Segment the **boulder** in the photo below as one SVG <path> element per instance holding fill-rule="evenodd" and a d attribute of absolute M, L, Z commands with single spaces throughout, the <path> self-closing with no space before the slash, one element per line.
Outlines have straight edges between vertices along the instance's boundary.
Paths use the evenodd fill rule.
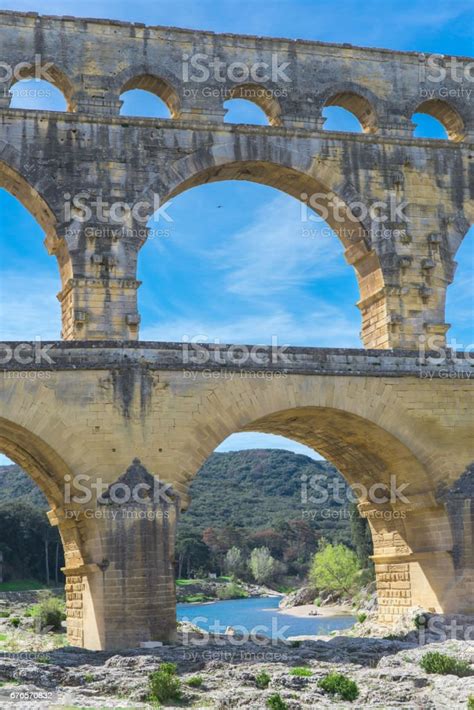
<path fill-rule="evenodd" d="M 317 593 L 312 587 L 305 586 L 286 595 L 279 603 L 279 608 L 282 609 L 305 605 L 313 603 Z"/>

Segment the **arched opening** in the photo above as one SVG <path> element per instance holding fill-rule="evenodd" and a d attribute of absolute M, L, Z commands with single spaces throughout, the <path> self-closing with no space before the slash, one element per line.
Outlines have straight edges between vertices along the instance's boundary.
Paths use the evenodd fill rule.
<path fill-rule="evenodd" d="M 225 101 L 224 107 L 228 109 L 224 120 L 228 123 L 234 123 L 264 125 L 281 125 L 281 109 L 278 101 L 273 95 L 271 90 L 262 86 L 251 84 L 242 84 L 233 88 L 229 95 L 229 99 Z"/>
<path fill-rule="evenodd" d="M 11 97 L 10 108 L 21 109 L 51 111 L 65 112 L 71 109 L 62 91 L 52 84 L 44 80 L 26 79 L 17 82 L 11 87 L 10 92 Z"/>
<path fill-rule="evenodd" d="M 253 379 L 249 379 L 235 389 L 234 407 L 224 395 L 228 390 L 218 380 L 213 389 L 212 403 L 200 413 L 207 423 L 201 432 L 197 423 L 195 435 L 202 445 L 199 458 L 206 459 L 205 451 L 211 451 L 233 430 L 254 436 L 254 432 L 276 435 L 301 443 L 322 455 L 326 461 L 315 461 L 321 470 L 313 472 L 311 460 L 305 460 L 298 477 L 298 503 L 292 500 L 292 512 L 306 522 L 317 519 L 322 510 L 342 510 L 334 503 L 343 500 L 349 485 L 357 498 L 359 511 L 366 516 L 373 538 L 373 558 L 378 584 L 379 618 L 390 624 L 401 613 L 419 605 L 437 612 L 448 608 L 462 586 L 453 573 L 450 551 L 452 543 L 451 528 L 445 509 L 435 501 L 433 482 L 414 448 L 418 445 L 415 434 L 408 443 L 408 434 L 404 430 L 401 436 L 392 433 L 393 412 L 381 415 L 374 383 L 369 386 L 370 391 L 360 398 L 363 389 L 355 382 L 348 399 L 347 388 L 340 384 L 334 392 L 315 382 L 303 387 L 289 383 Z M 259 510 L 262 523 L 256 535 L 257 544 L 263 541 L 269 550 L 274 544 L 274 557 L 295 571 L 293 552 L 286 548 L 291 526 L 286 526 L 283 544 L 277 526 L 268 526 L 267 514 L 274 515 L 280 505 L 287 523 L 291 514 L 280 499 L 268 503 L 266 492 L 276 491 L 275 496 L 294 496 L 293 471 L 286 461 L 286 472 L 278 471 L 274 460 L 268 467 L 266 460 L 268 451 L 242 452 L 227 466 L 223 453 L 215 454 L 199 470 L 206 480 L 200 485 L 196 476 L 189 491 L 206 507 L 206 494 L 217 486 L 233 491 L 231 478 L 235 474 L 238 479 L 239 503 L 230 503 L 227 497 L 220 503 L 213 499 L 212 512 L 215 520 L 232 520 L 230 528 L 211 526 L 202 531 L 202 541 L 211 551 L 199 559 L 205 570 L 220 560 L 214 575 L 225 573 L 225 553 L 232 547 L 241 546 L 241 555 L 234 550 L 227 562 L 240 564 L 252 545 L 255 533 L 246 529 L 250 510 Z M 347 543 L 348 529 L 326 529 L 325 534 Z M 190 504 L 189 534 L 202 516 Z M 188 533 L 186 545 L 177 548 L 185 561 L 193 554 Z M 290 408 L 286 405 L 289 395 L 301 404 Z M 278 558 L 280 544 L 284 545 L 287 560 Z M 308 533 L 322 534 L 316 524 Z M 274 471 L 274 479 L 267 484 L 270 469 Z M 308 573 L 307 561 L 302 577 Z M 365 410 L 366 416 L 354 413 Z M 405 591 L 400 595 L 401 582 Z"/>
<path fill-rule="evenodd" d="M 207 630 L 220 625 L 245 627 L 250 634 L 257 623 L 261 633 L 270 636 L 283 627 L 285 638 L 306 634 L 325 634 L 351 627 L 355 620 L 356 606 L 351 611 L 347 593 L 340 589 L 336 579 L 317 588 L 312 569 L 322 553 L 347 555 L 357 568 L 350 580 L 361 599 L 366 599 L 373 588 L 373 565 L 370 559 L 372 551 L 367 522 L 359 516 L 351 490 L 339 472 L 315 451 L 286 437 L 249 431 L 234 434 L 225 439 L 204 463 L 193 480 L 190 489 L 191 505 L 182 515 L 177 528 L 175 561 L 177 582 L 178 620 L 188 620 Z M 307 597 L 302 616 L 296 619 L 278 614 L 281 597 L 251 598 L 257 591 L 272 590 L 275 595 L 295 588 Z M 315 618 L 315 599 L 319 605 L 337 604 L 342 615 Z M 320 495 L 315 507 L 309 500 L 308 491 Z M 225 496 L 215 496 L 216 486 L 226 491 Z M 218 603 L 207 606 L 211 599 Z"/>
<path fill-rule="evenodd" d="M 420 138 L 428 138 L 447 139 L 457 141 L 462 140 L 464 135 L 464 126 L 462 118 L 456 110 L 446 101 L 439 99 L 431 99 L 421 103 L 416 109 L 412 117 L 417 125 L 413 136 Z"/>
<path fill-rule="evenodd" d="M 0 314 L 2 338 L 9 340 L 33 340 L 36 336 L 45 339 L 58 339 L 60 334 L 60 306 L 56 296 L 62 285 L 55 260 L 48 258 L 43 241 L 51 253 L 57 256 L 63 278 L 67 278 L 69 260 L 58 240 L 55 229 L 55 218 L 47 204 L 31 186 L 17 172 L 0 162 L 0 212 L 2 216 L 2 226 L 0 242 Z"/>
<path fill-rule="evenodd" d="M 159 77 L 149 74 L 143 74 L 133 77 L 126 81 L 120 92 L 123 103 L 120 115 L 166 118 L 178 118 L 180 111 L 180 104 L 178 95 L 168 82 Z"/>
<path fill-rule="evenodd" d="M 28 63 L 21 69 L 21 75 L 16 77 L 10 86 L 11 102 L 11 108 L 22 108 L 36 110 L 65 111 L 75 111 L 74 97 L 74 89 L 69 79 L 60 69 L 48 62 L 40 66 L 36 60 L 34 62 Z"/>
<path fill-rule="evenodd" d="M 325 102 L 322 114 L 327 120 L 323 127 L 328 130 L 340 130 L 344 131 L 372 133 L 376 130 L 376 116 L 375 111 L 371 103 L 363 96 L 351 91 L 342 91 L 330 96 Z"/>
<path fill-rule="evenodd" d="M 64 584 L 64 576 L 62 572 L 65 563 L 63 548 L 58 528 L 50 525 L 47 513 L 51 506 L 38 484 L 38 480 L 28 475 L 22 467 L 12 459 L 0 454 L 0 552 L 2 553 L 0 581 L 0 591 L 19 591 L 52 587 L 59 591 Z M 26 460 L 22 455 L 23 467 Z"/>
<path fill-rule="evenodd" d="M 160 259 L 178 244 L 178 206 L 185 198 L 190 206 L 183 218 L 187 224 L 186 233 L 179 235 L 186 247 L 186 262 L 190 264 L 191 244 L 200 250 L 192 235 L 202 231 L 196 216 L 202 208 L 198 201 L 182 196 L 179 201 L 175 198 L 190 189 L 205 185 L 229 181 L 243 181 L 265 185 L 264 199 L 260 201 L 258 235 L 253 225 L 245 224 L 246 217 L 243 203 L 231 202 L 227 196 L 224 204 L 220 198 L 222 187 L 212 189 L 216 199 L 214 206 L 201 199 L 201 203 L 209 207 L 207 233 L 209 237 L 207 259 L 197 264 L 195 274 L 202 274 L 206 264 L 215 264 L 222 278 L 232 268 L 221 264 L 230 264 L 232 257 L 240 265 L 234 277 L 229 276 L 229 293 L 245 294 L 238 281 L 247 285 L 246 273 L 256 273 L 256 263 L 264 267 L 273 283 L 272 288 L 283 292 L 290 284 L 301 285 L 306 305 L 311 305 L 308 295 L 309 284 L 305 282 L 305 276 L 312 272 L 315 282 L 331 275 L 334 262 L 329 270 L 320 268 L 323 253 L 337 249 L 337 240 L 330 239 L 334 232 L 344 247 L 346 263 L 353 264 L 359 288 L 360 299 L 357 304 L 363 315 L 363 341 L 366 347 L 384 347 L 389 335 L 384 323 L 377 324 L 377 317 L 373 318 L 369 330 L 364 329 L 376 301 L 368 299 L 383 286 L 383 276 L 377 255 L 370 249 L 362 215 L 355 208 L 360 199 L 351 185 L 345 192 L 345 200 L 338 199 L 330 189 L 312 176 L 280 164 L 262 160 L 229 161 L 228 146 L 223 147 L 225 158 L 222 162 L 218 151 L 201 156 L 199 164 L 205 165 L 210 159 L 218 161 L 216 165 L 195 173 L 196 158 L 191 163 L 186 157 L 169 178 L 169 183 L 177 186 L 163 197 L 164 210 L 168 213 L 168 222 L 157 225 L 151 222 L 149 245 L 155 235 L 154 249 L 160 252 Z M 321 291 L 318 303 L 304 311 L 320 322 L 318 315 L 325 313 L 328 318 L 328 329 L 307 325 L 305 338 L 316 328 L 323 339 L 335 331 L 337 321 L 340 325 L 340 331 L 348 338 L 345 344 L 356 343 L 352 338 L 354 330 L 328 303 L 321 303 Z M 253 253 L 259 252 L 262 258 L 252 263 L 247 259 L 246 247 L 230 245 L 235 254 L 226 254 L 226 262 L 222 261 L 222 248 L 229 246 L 229 240 L 222 242 L 222 233 L 228 227 L 234 232 L 236 220 L 242 220 L 242 238 L 250 240 Z M 270 188 L 276 188 L 299 201 L 292 206 L 296 211 L 292 228 L 297 237 L 288 242 L 290 232 L 283 233 L 280 223 L 286 219 L 287 203 L 282 195 L 273 203 Z M 187 320 L 191 302 L 199 303 L 203 293 L 202 288 L 197 296 L 182 306 L 181 317 L 174 317 L 172 325 L 174 332 L 185 324 L 192 334 L 203 333 L 201 319 Z M 265 333 L 273 322 L 279 337 L 287 333 L 285 310 L 272 308 L 272 317 L 265 320 Z M 336 299 L 348 294 L 353 282 L 329 284 L 326 293 L 334 294 Z M 144 327 L 140 337 L 164 337 L 165 332 Z M 299 255 L 302 269 L 293 271 L 286 280 L 279 277 L 286 274 Z M 158 306 L 154 298 L 155 322 L 163 321 L 162 305 Z M 301 331 L 289 340 L 296 344 L 309 344 L 310 339 L 303 341 Z M 142 303 L 149 283 L 157 283 L 156 273 L 155 278 L 146 280 L 141 290 Z M 139 262 L 139 271 L 153 262 L 141 258 Z M 149 206 L 154 203 L 148 192 L 141 197 Z M 216 338 L 214 322 L 208 329 L 211 339 Z M 233 220 L 227 222 L 225 214 L 232 206 Z M 170 279 L 169 272 L 159 279 L 162 286 Z M 258 287 L 259 295 L 266 294 L 263 303 L 268 302 L 269 293 Z M 281 271 L 274 267 L 281 256 Z M 176 184 L 176 172 L 182 176 L 182 181 Z M 235 341 L 237 333 L 234 327 L 231 339 Z M 215 308 L 223 301 L 221 292 Z M 242 192 L 237 182 L 232 189 Z M 215 282 L 210 284 L 211 294 L 215 289 Z M 247 339 L 251 331 L 247 322 Z M 257 291 L 247 291 L 253 297 Z M 160 186 L 167 178 L 161 177 Z M 349 204 L 355 204 L 353 213 Z M 215 217 L 220 217 L 218 226 Z M 259 275 L 257 281 L 263 283 Z"/>
<path fill-rule="evenodd" d="M 357 279 L 345 261 L 340 242 L 329 226 L 298 200 L 270 187 L 249 182 L 232 180 L 198 186 L 184 192 L 166 204 L 155 220 L 149 222 L 150 235 L 138 259 L 138 278 L 143 282 L 138 294 L 142 319 L 141 339 L 188 340 L 251 343 L 271 342 L 273 336 L 279 343 L 312 344 L 316 331 L 320 346 L 334 346 L 342 336 L 348 346 L 358 346 L 359 340 L 360 315 L 354 305 L 358 298 Z M 158 299 L 155 285 L 160 283 Z M 182 285 L 177 293 L 176 282 Z"/>
<path fill-rule="evenodd" d="M 456 254 L 456 269 L 453 283 L 448 287 L 446 297 L 446 322 L 452 324 L 447 334 L 447 341 L 455 350 L 471 352 L 474 348 L 474 226 L 472 226 L 464 237 L 463 241 Z"/>

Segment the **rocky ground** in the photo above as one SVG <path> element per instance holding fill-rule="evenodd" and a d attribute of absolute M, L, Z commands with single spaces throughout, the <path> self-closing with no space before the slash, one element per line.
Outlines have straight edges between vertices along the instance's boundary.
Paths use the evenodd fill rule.
<path fill-rule="evenodd" d="M 10 617 L 0 619 L 0 639 L 8 635 L 8 642 L 0 656 L 0 708 L 54 708 L 157 708 L 149 699 L 149 675 L 164 662 L 176 663 L 182 689 L 182 701 L 165 707 L 266 710 L 269 698 L 277 692 L 288 710 L 321 708 L 367 707 L 387 710 L 393 708 L 437 710 L 468 708 L 468 698 L 474 695 L 474 619 L 469 617 L 441 617 L 420 612 L 402 620 L 387 639 L 388 629 L 379 626 L 372 615 L 349 631 L 326 639 L 271 643 L 262 639 L 251 641 L 235 636 L 206 636 L 190 625 L 180 625 L 179 643 L 150 650 L 134 649 L 118 653 L 95 652 L 64 646 L 64 637 L 58 633 L 36 634 L 28 625 L 28 619 L 16 630 L 11 624 Z M 422 656 L 433 649 L 470 663 L 473 675 L 469 677 L 429 674 L 418 665 Z M 331 697 L 318 686 L 318 681 L 331 671 L 345 674 L 357 683 L 360 696 L 352 703 Z M 257 688 L 256 678 L 264 670 L 270 678 L 268 688 Z M 188 686 L 189 679 L 199 675 L 203 681 L 199 688 Z M 294 675 L 294 669 L 302 666 L 308 669 L 306 676 Z"/>

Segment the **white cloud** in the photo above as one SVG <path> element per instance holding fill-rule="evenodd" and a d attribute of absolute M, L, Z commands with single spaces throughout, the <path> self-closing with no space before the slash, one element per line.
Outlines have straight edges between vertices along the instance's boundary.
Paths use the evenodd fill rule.
<path fill-rule="evenodd" d="M 213 320 L 205 313 L 201 320 L 183 318 L 164 320 L 142 329 L 141 340 L 159 340 L 181 342 L 184 337 L 193 338 L 200 342 L 271 344 L 272 336 L 276 336 L 278 344 L 326 347 L 361 347 L 359 335 L 360 318 L 356 309 L 352 309 L 354 315 L 348 316 L 336 307 L 324 302 L 312 302 L 313 310 L 299 314 L 294 314 L 283 309 L 277 312 L 233 318 L 231 313 L 227 320 Z"/>
<path fill-rule="evenodd" d="M 59 339 L 61 327 L 60 316 L 60 306 L 57 300 L 56 295 L 60 288 L 60 279 L 45 274 L 33 275 L 27 271 L 22 273 L 12 273 L 7 271 L 1 273 L 0 284 L 0 337 L 5 340 L 34 340 L 37 336 L 45 340 Z"/>
<path fill-rule="evenodd" d="M 224 287 L 227 292 L 250 299 L 284 293 L 307 285 L 312 282 L 340 274 L 348 267 L 341 257 L 342 248 L 329 228 L 310 211 L 302 212 L 303 207 L 295 200 L 290 201 L 288 195 L 278 195 L 257 211 L 253 223 L 230 236 L 224 245 L 205 255 L 225 272 Z"/>

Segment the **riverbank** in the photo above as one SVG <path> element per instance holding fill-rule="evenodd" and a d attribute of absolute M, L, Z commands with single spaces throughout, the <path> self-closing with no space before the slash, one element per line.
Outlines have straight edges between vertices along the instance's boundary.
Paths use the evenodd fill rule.
<path fill-rule="evenodd" d="M 302 618 L 323 617 L 330 617 L 350 615 L 354 615 L 354 609 L 347 605 L 335 605 L 315 606 L 313 603 L 304 605 L 286 608 L 280 608 L 278 613 Z"/>

